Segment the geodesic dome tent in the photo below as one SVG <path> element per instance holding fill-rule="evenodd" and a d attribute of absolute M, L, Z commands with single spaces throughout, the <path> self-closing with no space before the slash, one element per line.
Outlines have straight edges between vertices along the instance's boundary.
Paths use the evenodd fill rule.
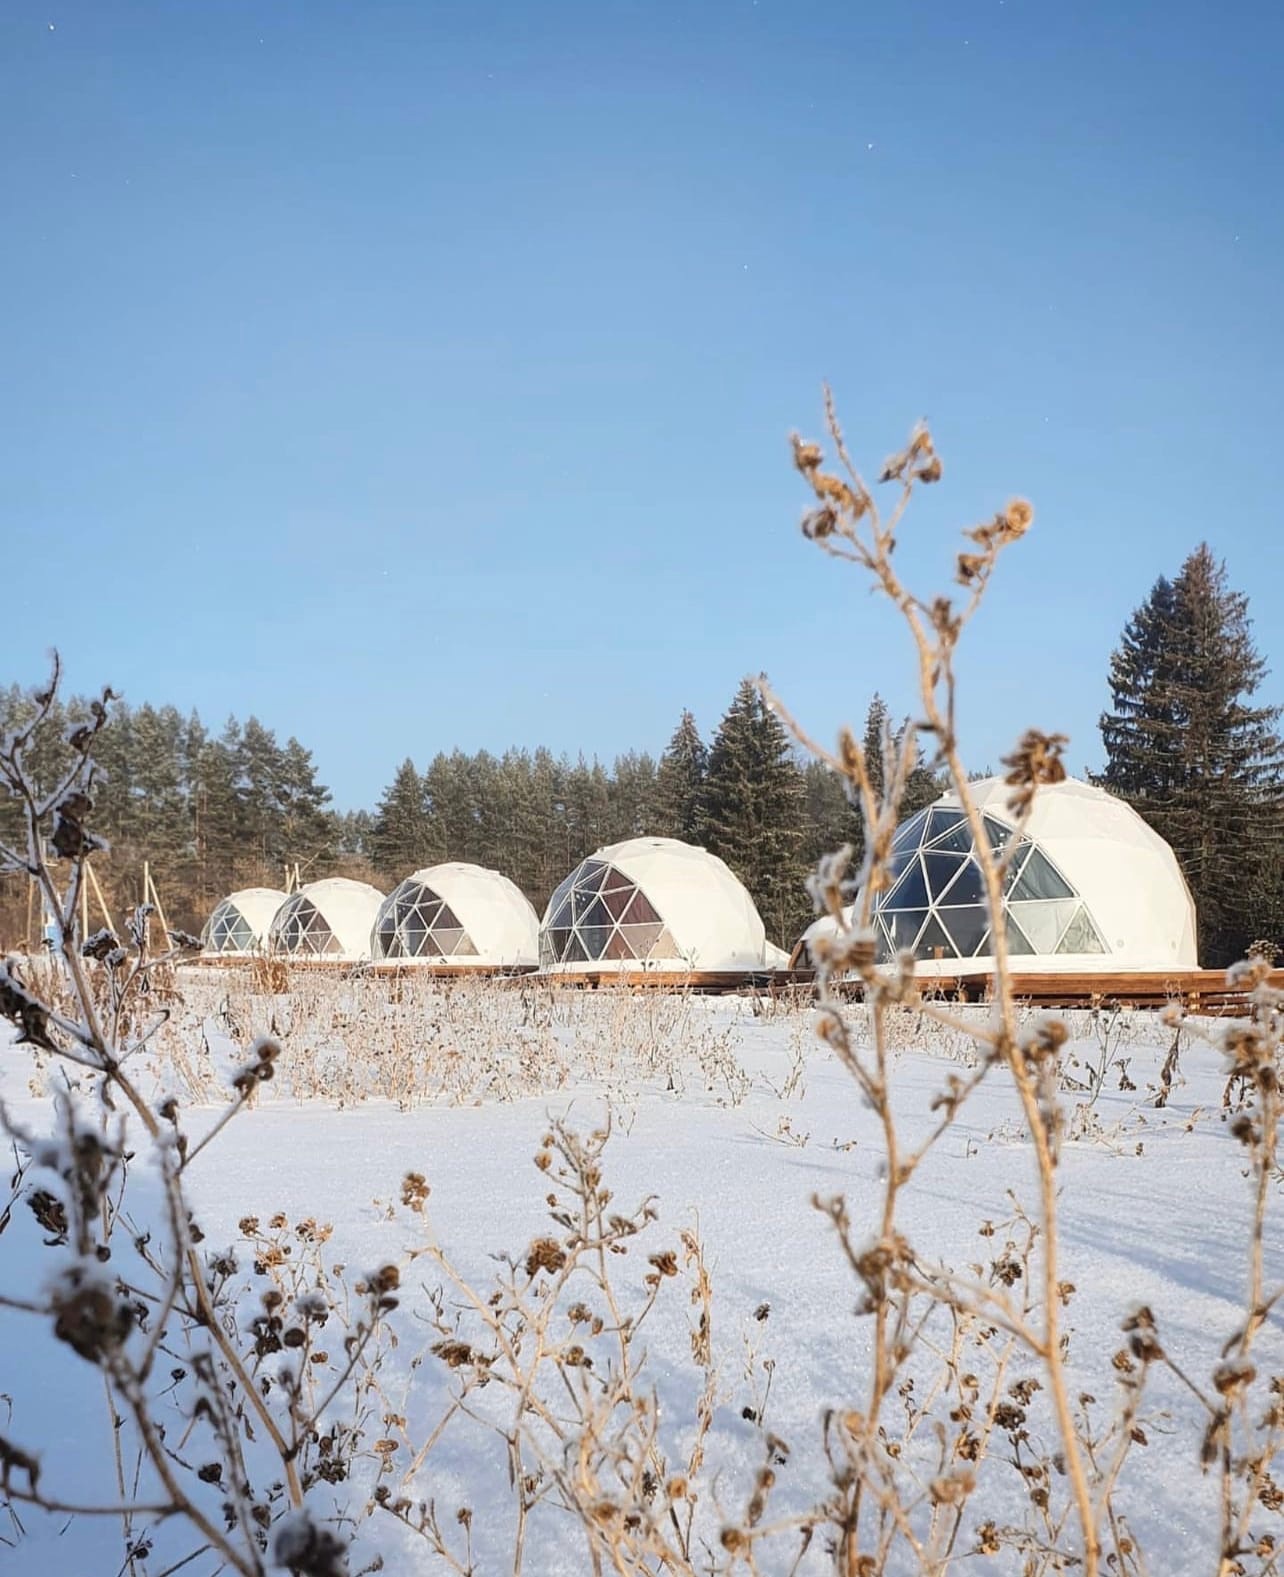
<path fill-rule="evenodd" d="M 270 950 L 302 960 L 321 959 L 337 962 L 357 962 L 369 960 L 371 931 L 384 895 L 371 885 L 345 878 L 329 878 L 305 885 L 284 900 L 273 919 L 269 939 Z"/>
<path fill-rule="evenodd" d="M 542 919 L 539 941 L 541 970 L 547 973 L 616 971 L 737 972 L 776 967 L 781 954 L 766 942 L 763 923 L 748 893 L 722 860 L 702 849 L 668 838 L 642 836 L 603 848 L 577 866 L 555 890 Z"/>
<path fill-rule="evenodd" d="M 374 960 L 465 968 L 532 967 L 538 963 L 539 919 L 521 890 L 503 874 L 473 864 L 448 862 L 415 872 L 400 883 L 379 909 L 370 943 Z"/>
<path fill-rule="evenodd" d="M 996 776 L 971 785 L 992 848 L 1012 851 L 1004 882 L 1004 922 L 1014 969 L 1031 972 L 1148 972 L 1198 968 L 1194 903 L 1173 851 L 1130 806 L 1101 789 L 1074 779 L 1040 788 L 1018 841 L 1004 781 Z M 915 952 L 922 973 L 959 974 L 985 971 L 992 966 L 991 932 L 971 830 L 955 794 L 949 793 L 897 829 L 889 872 L 893 884 L 876 899 L 873 916 L 878 959 L 885 962 L 903 947 Z M 820 920 L 807 931 L 805 940 L 834 929 L 832 920 Z"/>
<path fill-rule="evenodd" d="M 271 922 L 287 895 L 279 890 L 263 888 L 249 888 L 232 893 L 214 908 L 202 932 L 203 951 L 210 955 L 232 956 L 247 955 L 262 951 L 266 948 Z"/>

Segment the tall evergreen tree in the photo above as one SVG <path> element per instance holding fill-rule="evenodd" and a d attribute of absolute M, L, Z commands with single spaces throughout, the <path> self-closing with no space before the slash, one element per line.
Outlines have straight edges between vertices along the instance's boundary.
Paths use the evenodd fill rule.
<path fill-rule="evenodd" d="M 805 806 L 805 783 L 782 724 L 763 702 L 754 680 L 743 679 L 711 745 L 703 797 L 700 827 L 706 847 L 724 859 L 750 890 L 773 940 L 784 947 L 790 945 L 809 914 L 802 854 Z"/>
<path fill-rule="evenodd" d="M 708 753 L 691 712 L 684 709 L 679 723 L 658 764 L 654 789 L 653 829 L 657 834 L 695 843 L 699 839 L 705 781 L 708 768 Z"/>
<path fill-rule="evenodd" d="M 1127 800 L 1172 845 L 1190 883 L 1198 914 L 1201 963 L 1227 964 L 1257 938 L 1270 935 L 1280 924 L 1279 853 L 1284 787 L 1284 751 L 1276 728 L 1281 708 L 1249 704 L 1267 671 L 1252 639 L 1247 597 L 1230 587 L 1224 566 L 1204 543 L 1189 556 L 1175 582 L 1161 578 L 1130 620 L 1112 657 L 1109 681 L 1113 706 L 1100 721 L 1108 761 L 1101 782 Z"/>
<path fill-rule="evenodd" d="M 379 803 L 370 833 L 369 852 L 373 865 L 387 883 L 393 885 L 412 872 L 432 863 L 437 846 L 425 782 L 408 757 L 401 765 Z"/>

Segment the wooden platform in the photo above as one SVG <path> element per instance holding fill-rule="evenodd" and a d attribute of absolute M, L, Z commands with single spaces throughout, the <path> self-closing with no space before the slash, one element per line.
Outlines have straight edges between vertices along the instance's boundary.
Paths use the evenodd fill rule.
<path fill-rule="evenodd" d="M 1176 1002 L 1191 1013 L 1220 1014 L 1244 1011 L 1244 993 L 1227 989 L 1225 970 L 1190 970 L 1169 972 L 1013 973 L 1013 989 L 1018 1000 L 1039 1008 L 1117 1006 L 1157 1009 Z M 991 999 L 992 976 L 975 974 L 958 976 L 920 975 L 916 980 L 923 998 L 962 1002 L 981 1002 Z M 1269 978 L 1271 986 L 1284 990 L 1284 970 L 1275 970 Z M 862 990 L 859 980 L 835 983 L 841 992 L 849 984 L 853 995 Z M 789 971 L 792 980 L 814 979 L 814 971 Z"/>

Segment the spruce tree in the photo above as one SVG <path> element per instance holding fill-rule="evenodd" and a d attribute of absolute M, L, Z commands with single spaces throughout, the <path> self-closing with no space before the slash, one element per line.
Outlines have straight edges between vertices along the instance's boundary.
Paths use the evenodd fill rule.
<path fill-rule="evenodd" d="M 692 843 L 699 841 L 705 779 L 708 767 L 708 753 L 691 712 L 684 709 L 679 723 L 661 758 L 656 772 L 653 802 L 653 832 Z"/>
<path fill-rule="evenodd" d="M 1176 581 L 1158 580 L 1146 603 L 1134 613 L 1111 660 L 1110 685 L 1113 707 L 1100 721 L 1108 762 L 1101 781 L 1135 807 L 1174 849 L 1191 886 L 1197 909 L 1201 963 L 1223 966 L 1279 924 L 1279 840 L 1284 793 L 1284 749 L 1275 728 L 1282 708 L 1249 704 L 1267 671 L 1252 639 L 1247 597 L 1229 587 L 1225 567 L 1204 543 L 1186 561 Z"/>
<path fill-rule="evenodd" d="M 373 865 L 387 883 L 394 885 L 412 872 L 433 863 L 437 847 L 425 782 L 408 757 L 401 765 L 379 803 L 369 837 L 369 854 Z"/>
<path fill-rule="evenodd" d="M 723 858 L 751 892 L 771 938 L 782 946 L 790 945 L 811 911 L 804 884 L 805 871 L 802 857 L 805 805 L 804 779 L 782 725 L 763 702 L 754 680 L 743 679 L 711 745 L 699 827 L 706 847 Z"/>

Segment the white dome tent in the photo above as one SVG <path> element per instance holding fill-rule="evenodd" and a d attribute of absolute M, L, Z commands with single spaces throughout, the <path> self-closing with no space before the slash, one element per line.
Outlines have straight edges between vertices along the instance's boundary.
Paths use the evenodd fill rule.
<path fill-rule="evenodd" d="M 1038 789 L 1020 841 L 1012 855 L 1005 878 L 1004 914 L 1011 965 L 1016 973 L 1138 973 L 1197 970 L 1196 919 L 1192 898 L 1173 851 L 1127 803 L 1086 782 L 1070 779 Z M 916 953 L 919 974 L 957 975 L 989 972 L 993 959 L 980 867 L 973 856 L 974 842 L 956 795 L 951 792 L 904 823 L 894 837 L 890 887 L 876 899 L 873 918 L 878 959 L 885 962 L 903 947 Z M 1007 808 L 1008 786 L 997 776 L 970 785 L 993 847 L 1006 848 L 1013 836 L 1016 818 Z M 828 916 L 810 927 L 803 942 L 835 930 Z"/>
<path fill-rule="evenodd" d="M 540 929 L 540 968 L 545 974 L 642 973 L 745 973 L 781 967 L 786 956 L 766 941 L 763 923 L 748 893 L 722 860 L 704 850 L 670 838 L 639 837 L 605 847 L 581 863 L 563 880 L 549 901 Z"/>
<path fill-rule="evenodd" d="M 229 957 L 245 957 L 265 950 L 272 921 L 287 895 L 281 890 L 257 887 L 233 892 L 214 908 L 201 935 L 205 955 Z"/>
<path fill-rule="evenodd" d="M 310 959 L 337 962 L 369 961 L 371 930 L 385 895 L 369 884 L 345 878 L 329 878 L 305 885 L 284 900 L 273 919 L 269 939 L 271 951 L 305 961 Z"/>
<path fill-rule="evenodd" d="M 404 879 L 380 907 L 370 941 L 374 962 L 402 963 L 449 969 L 533 968 L 538 962 L 539 917 L 520 889 L 510 879 L 495 871 L 464 862 L 446 862 L 419 871 Z"/>

